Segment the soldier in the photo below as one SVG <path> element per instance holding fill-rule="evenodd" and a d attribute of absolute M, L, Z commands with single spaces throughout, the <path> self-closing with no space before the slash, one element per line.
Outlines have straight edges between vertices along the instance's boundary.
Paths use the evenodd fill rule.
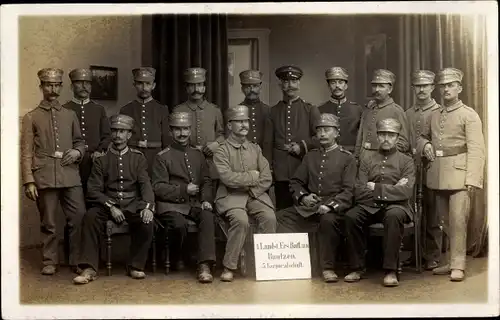
<path fill-rule="evenodd" d="M 242 90 L 245 96 L 244 102 L 239 103 L 248 107 L 250 113 L 249 128 L 249 132 L 247 139 L 252 142 L 259 144 L 260 147 L 263 148 L 264 129 L 265 123 L 270 111 L 270 107 L 261 101 L 260 98 L 262 79 L 263 74 L 256 70 L 245 70 L 239 74 Z"/>
<path fill-rule="evenodd" d="M 221 276 L 221 281 L 233 281 L 233 272 L 237 267 L 238 258 L 243 247 L 249 228 L 249 216 L 255 217 L 258 223 L 258 233 L 274 233 L 276 229 L 276 218 L 272 201 L 266 191 L 270 188 L 272 181 L 272 175 L 267 161 L 258 145 L 246 139 L 249 129 L 249 113 L 247 107 L 238 105 L 229 109 L 227 113 L 228 127 L 230 134 L 217 150 L 214 156 L 214 163 L 219 174 L 221 182 L 218 188 L 215 200 L 215 204 L 218 212 L 229 220 L 229 228 L 225 254 L 223 261 L 224 270 Z"/>
<path fill-rule="evenodd" d="M 345 93 L 348 88 L 348 74 L 346 69 L 339 67 L 334 67 L 326 70 L 325 75 L 328 86 L 331 92 L 331 98 L 318 108 L 321 113 L 328 113 L 336 115 L 339 119 L 340 124 L 338 140 L 340 146 L 354 154 L 357 135 L 359 129 L 361 118 L 363 111 L 363 107 L 356 103 L 347 100 Z"/>
<path fill-rule="evenodd" d="M 355 207 L 349 210 L 345 217 L 345 223 L 350 266 L 353 271 L 345 277 L 345 282 L 355 282 L 360 280 L 364 272 L 364 258 L 366 246 L 366 237 L 364 233 L 365 227 L 377 222 L 384 223 L 384 250 L 383 267 L 386 273 L 383 282 L 385 286 L 395 286 L 399 284 L 397 274 L 399 263 L 399 254 L 404 232 L 404 224 L 413 218 L 413 212 L 410 204 L 415 180 L 414 163 L 411 157 L 397 150 L 396 146 L 402 127 L 398 120 L 389 118 L 378 121 L 376 125 L 379 151 L 368 157 L 363 157 L 360 163 L 357 181 L 355 187 Z"/>
<path fill-rule="evenodd" d="M 378 152 L 379 144 L 377 140 L 376 123 L 382 119 L 391 118 L 397 119 L 402 126 L 397 143 L 397 149 L 403 153 L 408 153 L 409 145 L 409 132 L 405 112 L 403 108 L 394 102 L 390 96 L 395 82 L 395 76 L 391 71 L 383 69 L 379 69 L 374 71 L 372 82 L 372 90 L 374 99 L 369 102 L 366 109 L 363 113 L 361 120 L 360 129 L 357 137 L 355 151 L 355 158 L 360 162 L 361 158 L 365 156 L 369 157 Z"/>
<path fill-rule="evenodd" d="M 319 227 L 320 260 L 323 271 L 322 275 L 325 282 L 338 282 L 338 277 L 335 271 L 336 250 L 342 238 L 341 216 L 351 207 L 357 167 L 353 155 L 342 147 L 337 145 L 338 132 L 340 125 L 337 117 L 331 114 L 323 113 L 319 121 L 316 125 L 318 138 L 321 148 L 311 151 L 305 155 L 301 164 L 296 171 L 290 183 L 296 205 L 276 213 L 278 224 L 278 232 L 282 233 L 305 232 L 313 232 Z"/>
<path fill-rule="evenodd" d="M 320 117 L 319 109 L 300 98 L 298 94 L 300 87 L 300 80 L 303 74 L 300 68 L 292 66 L 284 66 L 277 69 L 275 73 L 281 82 L 280 86 L 283 94 L 283 100 L 277 103 L 271 110 L 265 127 L 264 144 L 264 156 L 269 160 L 273 172 L 277 211 L 293 206 L 293 201 L 290 189 L 289 182 L 302 160 L 302 157 L 311 149 L 317 147 L 317 142 L 313 141 L 313 137 L 316 133 L 315 126 Z"/>
<path fill-rule="evenodd" d="M 156 85 L 155 80 L 156 69 L 149 67 L 141 67 L 132 70 L 134 81 L 134 86 L 137 92 L 137 99 L 130 102 L 121 108 L 120 113 L 131 117 L 135 120 L 135 124 L 129 144 L 143 153 L 148 161 L 148 173 L 151 177 L 152 169 L 152 165 L 156 155 L 159 152 L 170 144 L 171 140 L 168 123 L 169 110 L 167 106 L 161 104 L 151 96 Z"/>
<path fill-rule="evenodd" d="M 68 222 L 70 248 L 69 259 L 70 265 L 75 266 L 80 236 L 79 228 L 82 218 L 85 213 L 85 201 L 78 166 L 78 162 L 85 152 L 85 142 L 82 137 L 77 117 L 74 112 L 62 107 L 58 101 L 62 84 L 63 71 L 59 69 L 45 68 L 38 72 L 43 99 L 37 107 L 23 117 L 21 139 L 21 157 L 22 179 L 25 193 L 28 198 L 36 202 L 41 217 L 41 231 L 43 235 L 43 262 L 44 266 L 41 272 L 45 275 L 52 275 L 57 272 L 58 258 L 58 242 L 56 228 L 56 217 L 59 201 Z"/>
<path fill-rule="evenodd" d="M 186 89 L 188 96 L 188 100 L 174 108 L 173 112 L 189 112 L 192 116 L 193 122 L 192 133 L 190 137 L 190 144 L 201 150 L 205 156 L 209 165 L 210 177 L 214 180 L 213 185 L 213 193 L 214 195 L 218 182 L 218 176 L 217 171 L 213 163 L 213 154 L 224 140 L 224 122 L 222 113 L 219 107 L 209 102 L 205 99 L 206 85 L 205 86 L 206 76 L 206 70 L 202 68 L 187 68 L 184 73 L 184 78 L 186 85 Z"/>
<path fill-rule="evenodd" d="M 109 121 L 104 107 L 89 99 L 92 87 L 92 72 L 88 69 L 74 69 L 69 74 L 72 83 L 73 99 L 62 106 L 74 111 L 80 121 L 80 126 L 83 138 L 85 141 L 85 153 L 83 158 L 80 163 L 80 174 L 85 195 L 86 193 L 86 186 L 91 170 L 93 160 L 108 148 L 110 141 L 110 132 Z"/>
<path fill-rule="evenodd" d="M 428 161 L 421 157 L 422 150 L 417 150 L 416 140 L 421 134 L 426 124 L 429 122 L 431 114 L 440 108 L 431 95 L 434 89 L 435 74 L 427 70 L 416 70 L 412 76 L 412 83 L 416 97 L 416 101 L 415 105 L 405 111 L 409 125 L 410 133 L 410 143 L 412 152 L 416 165 L 417 173 L 417 177 L 423 176 L 422 189 L 425 209 L 423 211 L 425 215 L 425 222 L 423 235 L 425 240 L 424 251 L 424 258 L 426 262 L 426 269 L 431 270 L 437 267 L 440 254 L 440 244 L 442 240 L 442 232 L 439 227 L 439 221 L 433 206 L 433 193 L 426 187 L 425 176 L 419 174 L 420 170 L 425 169 L 428 165 Z"/>
<path fill-rule="evenodd" d="M 450 247 L 446 252 L 446 256 L 440 260 L 441 266 L 432 271 L 436 274 L 450 274 L 451 281 L 461 281 L 465 278 L 467 225 L 470 211 L 470 200 L 476 189 L 482 188 L 484 171 L 485 155 L 485 145 L 482 130 L 482 122 L 475 110 L 463 104 L 459 97 L 462 90 L 462 84 L 463 72 L 454 68 L 445 68 L 438 73 L 438 82 L 444 105 L 440 107 L 439 112 L 434 112 L 417 142 L 419 150 L 423 150 L 423 154 L 430 162 L 427 172 L 427 187 L 436 193 L 436 208 L 444 235 L 449 239 Z"/>
<path fill-rule="evenodd" d="M 213 194 L 212 185 L 206 161 L 201 150 L 193 148 L 189 144 L 192 123 L 191 114 L 184 112 L 175 112 L 170 115 L 170 125 L 173 139 L 173 143 L 157 155 L 153 167 L 152 183 L 157 201 L 157 211 L 166 223 L 169 234 L 173 231 L 179 235 L 178 240 L 172 242 L 180 244 L 178 249 L 181 249 L 187 234 L 188 220 L 194 221 L 198 227 L 198 280 L 202 283 L 208 283 L 214 281 L 210 268 L 215 262 L 215 251 L 214 218 L 212 211 Z"/>
<path fill-rule="evenodd" d="M 129 224 L 131 237 L 130 258 L 127 264 L 127 274 L 134 279 L 141 279 L 145 277 L 144 268 L 153 237 L 154 195 L 149 176 L 147 172 L 148 166 L 147 160 L 141 152 L 126 145 L 131 137 L 134 126 L 134 119 L 128 116 L 119 114 L 110 117 L 112 144 L 106 153 L 96 158 L 88 183 L 88 200 L 91 205 L 84 218 L 82 234 L 81 253 L 78 266 L 83 271 L 72 281 L 76 284 L 86 284 L 95 279 L 98 268 L 101 233 L 104 229 L 107 221 L 111 219 L 120 224 L 125 221 Z"/>

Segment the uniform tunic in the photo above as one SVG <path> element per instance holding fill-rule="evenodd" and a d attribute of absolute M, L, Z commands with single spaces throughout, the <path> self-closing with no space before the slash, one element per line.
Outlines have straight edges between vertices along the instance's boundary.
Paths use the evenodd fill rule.
<path fill-rule="evenodd" d="M 221 110 L 215 105 L 204 99 L 200 105 L 198 105 L 188 100 L 174 108 L 173 112 L 187 112 L 191 114 L 193 123 L 191 130 L 191 134 L 190 141 L 191 145 L 200 148 L 205 146 L 210 143 L 216 141 L 220 143 L 225 140 L 225 136 L 224 122 Z M 212 179 L 218 179 L 217 172 L 213 164 L 212 157 L 207 157 L 210 173 Z"/>
<path fill-rule="evenodd" d="M 381 120 L 389 118 L 393 118 L 399 121 L 402 126 L 397 145 L 398 150 L 404 153 L 409 153 L 409 127 L 407 121 L 405 112 L 403 108 L 395 103 L 393 99 L 391 98 L 382 103 L 378 104 L 373 100 L 368 103 L 367 108 L 362 115 L 360 127 L 357 138 L 355 150 L 355 157 L 359 159 L 364 150 L 378 151 L 379 147 L 379 143 L 377 137 L 376 123 Z M 375 152 L 370 152 L 370 156 Z"/>
<path fill-rule="evenodd" d="M 436 103 L 435 99 L 431 99 L 431 101 L 424 105 L 415 104 L 415 105 L 405 111 L 410 131 L 410 144 L 412 153 L 419 163 L 421 159 L 422 150 L 417 150 L 417 138 L 422 134 L 425 127 L 429 123 L 431 114 L 440 108 L 440 105 Z"/>
<path fill-rule="evenodd" d="M 70 264 L 74 265 L 78 254 L 79 236 L 79 226 L 82 218 L 85 213 L 85 203 L 79 171 L 78 161 L 61 167 L 62 156 L 64 152 L 70 149 L 77 149 L 83 156 L 85 152 L 85 142 L 82 138 L 79 124 L 76 114 L 71 110 L 62 107 L 58 101 L 50 102 L 43 100 L 37 108 L 26 114 L 23 118 L 21 138 L 21 170 L 23 186 L 29 183 L 35 183 L 39 194 L 37 201 L 37 206 L 40 213 L 41 223 L 41 231 L 43 235 L 43 264 L 48 265 L 54 265 L 58 263 L 58 244 L 56 227 L 58 207 L 59 202 L 68 221 L 69 231 L 70 253 Z"/>
<path fill-rule="evenodd" d="M 73 99 L 62 106 L 75 112 L 79 120 L 82 136 L 85 141 L 86 152 L 80 164 L 80 174 L 84 190 L 86 190 L 86 184 L 91 171 L 92 163 L 92 158 L 89 156 L 96 151 L 101 152 L 107 149 L 111 140 L 110 133 L 110 127 L 108 118 L 105 111 L 104 107 L 88 99 L 85 101 L 80 101 Z"/>
<path fill-rule="evenodd" d="M 151 98 L 143 101 L 134 100 L 121 108 L 120 113 L 132 117 L 135 121 L 133 132 L 128 144 L 143 153 L 148 161 L 148 173 L 151 175 L 153 161 L 157 153 L 170 144 L 171 140 L 169 124 L 169 111 L 168 107 Z"/>
<path fill-rule="evenodd" d="M 338 143 L 347 150 L 351 152 L 354 152 L 357 136 L 359 129 L 362 115 L 364 108 L 356 103 L 348 100 L 344 97 L 341 101 L 331 98 L 318 108 L 321 113 L 329 113 L 339 117 L 340 125 Z"/>
<path fill-rule="evenodd" d="M 249 122 L 250 123 L 249 132 L 246 138 L 250 141 L 258 144 L 262 149 L 264 145 L 264 129 L 266 120 L 270 113 L 270 107 L 266 104 L 259 100 L 251 101 L 246 99 L 239 104 L 242 105 L 248 106 L 250 119 Z"/>

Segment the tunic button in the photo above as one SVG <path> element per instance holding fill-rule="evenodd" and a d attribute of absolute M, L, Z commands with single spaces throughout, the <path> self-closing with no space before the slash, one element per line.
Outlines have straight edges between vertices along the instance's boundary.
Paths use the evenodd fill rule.
<path fill-rule="evenodd" d="M 145 108 L 145 105 L 143 103 L 142 106 L 143 107 Z"/>
<path fill-rule="evenodd" d="M 379 199 L 382 197 L 378 196 L 378 200 Z"/>

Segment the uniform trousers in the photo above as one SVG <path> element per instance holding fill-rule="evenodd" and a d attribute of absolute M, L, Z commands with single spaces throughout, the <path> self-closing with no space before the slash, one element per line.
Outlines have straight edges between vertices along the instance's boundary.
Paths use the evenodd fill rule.
<path fill-rule="evenodd" d="M 81 179 L 83 191 L 85 196 L 87 193 L 87 182 L 90 176 L 93 163 L 90 152 L 86 151 L 79 165 L 79 171 Z"/>
<path fill-rule="evenodd" d="M 294 204 L 292 194 L 290 190 L 290 186 L 289 181 L 275 181 L 274 184 L 274 189 L 276 201 L 276 210 L 278 211 L 286 209 L 293 206 Z"/>
<path fill-rule="evenodd" d="M 209 262 L 215 262 L 215 229 L 214 216 L 212 212 L 198 208 L 192 208 L 188 216 L 181 213 L 171 211 L 163 213 L 158 217 L 161 221 L 165 223 L 169 237 L 169 243 L 174 243 L 177 249 L 181 250 L 188 234 L 189 221 L 195 222 L 198 228 L 198 256 L 197 254 L 198 263 Z"/>
<path fill-rule="evenodd" d="M 85 214 L 85 204 L 83 191 L 81 186 L 64 188 L 54 188 L 38 189 L 39 196 L 36 201 L 37 207 L 40 213 L 41 223 L 41 231 L 43 239 L 43 243 L 42 252 L 44 265 L 57 265 L 59 261 L 58 256 L 58 249 L 57 228 L 56 230 L 58 205 L 60 203 L 63 212 L 66 218 L 66 222 L 68 227 L 69 247 L 69 264 L 75 267 L 77 258 L 79 254 L 79 246 L 81 234 L 81 226 L 82 220 Z"/>
<path fill-rule="evenodd" d="M 423 256 L 424 260 L 429 262 L 432 261 L 439 262 L 441 254 L 443 237 L 443 233 L 440 227 L 440 218 L 435 208 L 435 193 L 430 189 L 424 186 L 423 189 L 423 213 L 422 217 L 424 228 L 424 233 L 422 239 L 424 240 L 423 247 Z"/>
<path fill-rule="evenodd" d="M 466 242 L 467 232 L 467 227 L 470 211 L 470 198 L 467 190 L 434 190 L 436 195 L 436 208 L 440 221 L 439 221 L 443 231 L 443 235 L 449 239 L 449 250 L 446 248 L 444 257 L 439 261 L 443 264 L 450 263 L 450 268 L 453 269 L 465 270 L 466 260 L 466 252 L 467 246 Z M 441 243 L 439 243 L 440 253 L 442 248 Z"/>
<path fill-rule="evenodd" d="M 312 233 L 318 231 L 320 256 L 320 263 L 323 270 L 334 270 L 335 266 L 338 245 L 341 243 L 342 237 L 342 229 L 343 221 L 342 217 L 335 213 L 317 214 L 306 218 L 301 216 L 293 206 L 277 212 L 276 216 L 278 224 L 277 231 L 279 233 Z"/>
<path fill-rule="evenodd" d="M 94 270 L 98 270 L 100 246 L 100 242 L 105 231 L 107 221 L 112 219 L 109 209 L 103 206 L 97 205 L 89 209 L 85 215 L 82 224 L 82 231 L 81 254 L 78 265 L 90 265 Z M 140 211 L 134 212 L 122 211 L 129 226 L 131 241 L 129 255 L 129 260 L 126 267 L 132 267 L 138 270 L 143 270 L 147 261 L 149 250 L 151 246 L 154 229 L 154 221 L 147 224 L 143 222 L 140 216 Z"/>
<path fill-rule="evenodd" d="M 398 269 L 400 248 L 404 233 L 404 223 L 409 220 L 408 215 L 401 208 L 395 207 L 387 209 L 382 208 L 377 212 L 373 214 L 358 205 L 349 210 L 345 216 L 345 227 L 347 248 L 348 250 L 350 269 L 357 271 L 365 270 L 365 255 L 367 244 L 367 228 L 373 223 L 381 222 L 384 226 L 383 252 L 384 250 L 383 268 L 388 271 L 397 271 Z"/>
<path fill-rule="evenodd" d="M 225 267 L 233 270 L 237 269 L 238 259 L 246 239 L 250 225 L 249 220 L 249 216 L 256 219 L 258 225 L 257 228 L 257 233 L 275 233 L 277 224 L 275 213 L 273 209 L 262 203 L 254 199 L 249 199 L 245 209 L 241 208 L 236 208 L 226 211 L 225 216 L 229 222 L 229 226 L 228 235 L 223 263 Z M 262 199 L 264 196 L 269 196 L 265 194 L 259 198 Z M 269 198 L 269 203 L 271 202 Z"/>

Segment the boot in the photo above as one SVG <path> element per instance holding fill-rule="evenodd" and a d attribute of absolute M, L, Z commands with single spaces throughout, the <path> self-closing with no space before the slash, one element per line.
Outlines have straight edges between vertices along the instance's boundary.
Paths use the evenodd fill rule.
<path fill-rule="evenodd" d="M 45 265 L 41 271 L 41 274 L 44 275 L 54 275 L 57 271 L 57 267 L 54 265 Z"/>
<path fill-rule="evenodd" d="M 436 275 L 446 275 L 450 274 L 451 270 L 450 269 L 450 265 L 448 264 L 433 269 L 433 274 Z"/>
<path fill-rule="evenodd" d="M 453 269 L 452 271 L 451 269 L 450 280 L 454 282 L 459 282 L 464 280 L 465 276 L 464 271 L 462 270 L 457 269 Z"/>
<path fill-rule="evenodd" d="M 347 282 L 357 282 L 361 280 L 363 273 L 362 271 L 354 271 L 345 276 L 344 281 Z"/>
<path fill-rule="evenodd" d="M 201 263 L 199 266 L 198 273 L 198 281 L 201 283 L 209 283 L 213 282 L 213 278 L 209 265 L 205 263 Z"/>
<path fill-rule="evenodd" d="M 232 272 L 229 268 L 224 268 L 224 269 L 221 275 L 221 281 L 228 282 L 232 282 L 234 278 L 233 270 Z"/>
<path fill-rule="evenodd" d="M 324 270 L 322 274 L 324 282 L 331 283 L 338 282 L 338 277 L 336 273 L 332 270 Z"/>
<path fill-rule="evenodd" d="M 80 275 L 74 278 L 73 281 L 74 284 L 87 284 L 97 278 L 96 271 L 92 268 L 85 268 L 80 274 Z"/>
<path fill-rule="evenodd" d="M 388 272 L 385 276 L 383 280 L 383 282 L 384 286 L 389 287 L 394 287 L 399 285 L 399 284 L 396 273 L 394 272 Z"/>

